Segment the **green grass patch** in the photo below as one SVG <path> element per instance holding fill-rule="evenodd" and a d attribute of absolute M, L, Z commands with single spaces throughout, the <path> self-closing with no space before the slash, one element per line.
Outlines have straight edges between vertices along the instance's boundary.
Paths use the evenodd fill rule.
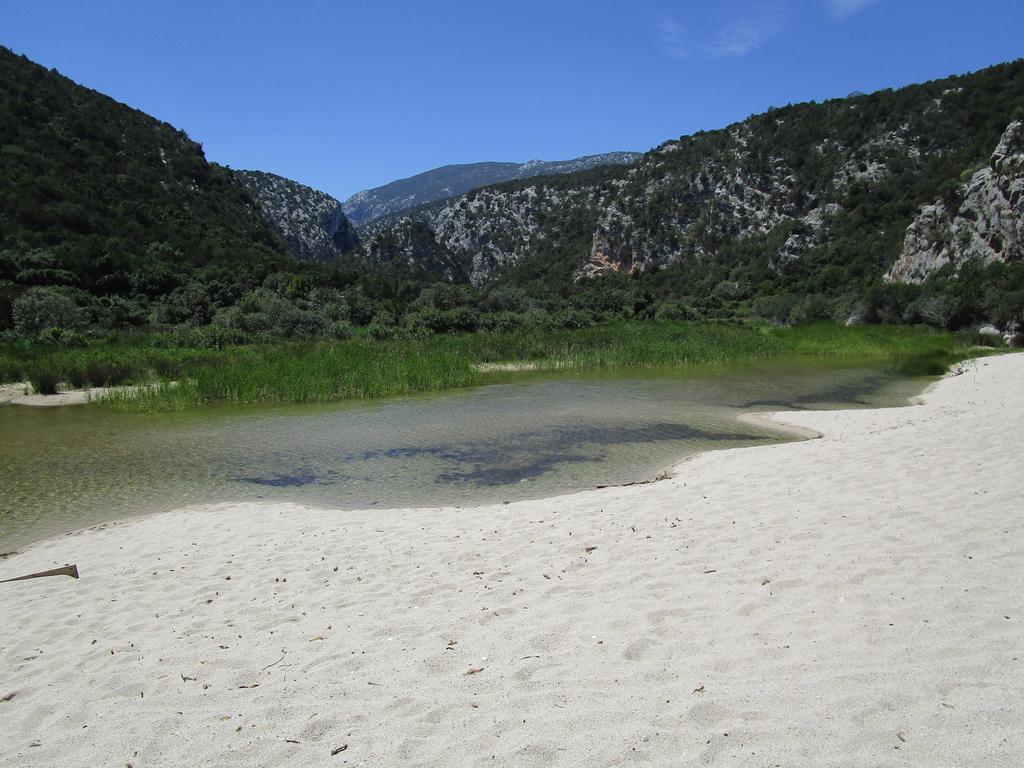
<path fill-rule="evenodd" d="M 168 347 L 164 337 L 135 336 L 109 340 L 78 349 L 0 348 L 0 373 L 15 381 L 27 371 L 43 385 L 54 380 L 84 386 L 147 384 L 141 391 L 117 394 L 107 401 L 125 409 L 163 410 L 187 408 L 213 402 L 277 402 L 302 403 L 385 397 L 476 385 L 507 376 L 484 373 L 477 368 L 482 364 L 529 364 L 534 371 L 600 371 L 724 364 L 780 358 L 836 357 L 889 359 L 906 375 L 939 374 L 955 361 L 976 353 L 966 341 L 948 333 L 918 327 L 811 325 L 782 328 L 717 323 L 633 322 L 571 330 L 523 331 L 495 334 L 434 335 L 426 338 L 377 341 L 363 337 L 341 341 L 283 342 L 233 347 L 220 350 Z"/>

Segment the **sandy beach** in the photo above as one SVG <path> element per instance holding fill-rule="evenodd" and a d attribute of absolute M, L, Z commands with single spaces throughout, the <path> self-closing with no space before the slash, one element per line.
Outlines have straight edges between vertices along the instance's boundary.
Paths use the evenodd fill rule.
<path fill-rule="evenodd" d="M 1024 447 L 1024 354 L 978 360 L 937 383 L 911 408 L 782 414 L 777 419 L 822 437 L 802 442 L 708 453 L 678 465 L 667 481 L 484 508 L 341 511 L 246 503 L 199 507 L 131 520 L 48 541 L 0 561 L 0 579 L 77 562 L 82 579 L 54 578 L 0 585 L 0 766 L 686 766 L 1020 766 L 1024 757 L 1024 497 L 1018 468 Z"/>
<path fill-rule="evenodd" d="M 51 395 L 35 394 L 28 382 L 0 385 L 0 404 L 8 403 L 15 405 L 38 407 L 57 407 L 73 405 L 86 405 L 92 402 L 114 394 L 138 390 L 140 386 L 126 386 L 94 387 L 86 389 L 71 389 L 63 390 Z"/>

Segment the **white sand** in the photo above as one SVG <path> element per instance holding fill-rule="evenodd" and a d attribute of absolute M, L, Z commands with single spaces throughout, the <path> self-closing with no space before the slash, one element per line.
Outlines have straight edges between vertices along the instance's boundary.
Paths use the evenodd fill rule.
<path fill-rule="evenodd" d="M 84 405 L 114 394 L 132 392 L 142 388 L 142 385 L 128 385 L 105 387 L 95 387 L 84 389 L 60 389 L 56 394 L 46 395 L 34 393 L 30 384 L 26 383 L 0 385 L 0 404 L 8 403 L 14 405 L 19 405 L 39 407 L 51 407 L 77 405 Z M 175 382 L 171 382 L 167 386 L 173 386 Z"/>
<path fill-rule="evenodd" d="M 887 410 L 785 414 L 785 420 L 826 435 L 808 442 L 710 453 L 680 465 L 670 481 L 488 508 L 349 512 L 241 504 L 177 511 L 50 541 L 0 562 L 0 578 L 77 561 L 82 580 L 54 579 L 0 585 L 0 696 L 16 694 L 0 706 L 0 764 L 24 766 L 627 766 L 1018 766 L 1024 764 L 1024 504 L 1019 462 L 1024 449 L 1024 355 L 996 357 L 934 387 L 921 406 Z"/>
<path fill-rule="evenodd" d="M 481 363 L 474 366 L 477 371 L 482 373 L 497 372 L 515 372 L 534 371 L 539 369 L 538 364 L 533 362 L 499 362 L 497 363 Z"/>
<path fill-rule="evenodd" d="M 0 404 L 8 403 L 15 399 L 20 398 L 27 395 L 30 390 L 28 385 L 24 383 L 16 383 L 12 384 L 0 384 Z"/>

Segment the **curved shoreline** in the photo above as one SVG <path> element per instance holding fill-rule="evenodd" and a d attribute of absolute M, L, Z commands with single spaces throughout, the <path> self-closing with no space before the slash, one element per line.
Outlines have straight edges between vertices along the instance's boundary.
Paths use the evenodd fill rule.
<path fill-rule="evenodd" d="M 625 483 L 603 484 L 543 496 L 500 502 L 500 504 L 538 502 L 567 498 L 590 491 L 645 485 L 673 478 L 685 466 L 708 453 L 729 450 L 743 450 L 760 446 L 755 445 L 737 448 L 711 447 L 676 459 L 637 479 Z M 47 542 L 81 535 L 93 530 L 119 526 L 154 516 L 201 508 L 211 505 L 202 502 L 194 504 L 128 515 L 85 525 L 61 532 L 50 534 L 0 553 L 0 560 L 27 552 L 34 547 Z M 735 414 L 735 421 L 764 430 L 778 438 L 791 438 L 798 441 L 818 439 L 824 436 L 821 432 L 794 424 L 782 417 L 799 411 L 763 411 Z M 54 406 L 88 404 L 90 391 L 99 394 L 137 388 L 133 386 L 85 389 L 53 395 L 23 395 L 17 404 L 33 406 Z M 254 502 L 248 498 L 216 502 L 215 506 L 260 503 L 271 505 L 283 503 L 312 510 L 335 510 L 349 512 L 371 511 L 359 507 L 335 507 L 297 502 Z M 372 511 L 394 513 L 452 508 L 469 509 L 493 506 L 499 502 L 473 503 L 468 506 L 449 504 L 438 507 L 382 507 Z M 962 367 L 974 361 L 960 361 L 940 378 L 926 385 L 919 394 L 908 398 L 905 404 L 890 407 L 902 408 L 920 403 L 925 394 L 950 375 L 957 375 Z M 22 389 L 26 384 L 0 385 L 0 405 L 14 402 L 3 397 L 10 394 L 7 389 Z M 776 444 L 784 444 L 789 441 L 780 439 Z M 856 408 L 857 411 L 874 409 Z"/>
<path fill-rule="evenodd" d="M 1004 355 L 968 359 L 955 364 L 938 379 L 926 385 L 920 393 L 908 399 L 907 404 L 880 408 L 835 409 L 803 411 L 762 411 L 736 414 L 736 421 L 765 429 L 779 436 L 789 436 L 795 440 L 762 445 L 733 448 L 711 448 L 689 455 L 665 465 L 650 478 L 623 483 L 597 486 L 549 496 L 466 506 L 448 505 L 437 507 L 339 508 L 310 505 L 298 502 L 256 502 L 249 500 L 222 501 L 211 504 L 203 503 L 127 516 L 84 526 L 37 540 L 11 551 L 0 553 L 0 563 L 9 558 L 29 553 L 33 548 L 98 531 L 119 527 L 165 515 L 201 513 L 205 510 L 240 506 L 271 507 L 283 506 L 315 512 L 374 513 L 429 512 L 433 510 L 452 510 L 469 511 L 503 506 L 558 502 L 589 493 L 646 485 L 673 479 L 687 466 L 709 454 L 760 449 L 816 440 L 827 437 L 825 432 L 795 423 L 789 418 L 795 414 L 860 413 L 891 410 L 926 405 L 927 396 L 947 379 L 964 374 L 968 366 L 975 368 L 980 360 L 990 360 L 1017 354 L 1010 352 Z M 76 390 L 66 394 L 88 394 L 89 390 Z M 36 397 L 60 398 L 63 393 L 53 396 L 25 396 Z M 68 404 L 51 401 L 45 405 L 61 405 Z M 13 401 L 0 399 L 0 404 Z M 91 391 L 99 391 L 105 388 L 95 388 Z M 31 406 L 40 403 L 23 403 Z"/>
<path fill-rule="evenodd" d="M 7 627 L 0 640 L 8 701 L 0 727 L 0 762 L 31 766 L 125 762 L 161 766 L 191 764 L 302 766 L 321 763 L 343 743 L 352 762 L 433 766 L 490 762 L 528 766 L 779 763 L 789 766 L 988 764 L 1024 761 L 1024 673 L 1019 662 L 1024 614 L 1024 521 L 1014 465 L 1024 446 L 1023 355 L 980 360 L 974 375 L 942 378 L 915 408 L 784 412 L 787 423 L 825 435 L 815 440 L 704 452 L 663 482 L 474 508 L 436 508 L 413 514 L 328 510 L 281 504 L 222 504 L 161 513 L 40 543 L 0 563 L 0 579 L 77 561 L 82 579 L 43 579 L 0 586 Z"/>
<path fill-rule="evenodd" d="M 824 436 L 821 432 L 787 422 L 777 417 L 782 413 L 789 412 L 769 411 L 739 414 L 736 418 L 740 422 L 769 429 L 778 433 L 804 440 L 818 439 Z"/>

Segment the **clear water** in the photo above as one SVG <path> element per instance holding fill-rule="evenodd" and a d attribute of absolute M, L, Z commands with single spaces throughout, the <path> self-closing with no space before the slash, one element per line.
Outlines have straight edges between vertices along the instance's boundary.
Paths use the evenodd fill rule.
<path fill-rule="evenodd" d="M 110 520 L 198 503 L 241 500 L 292 501 L 335 508 L 459 506 L 536 497 L 649 479 L 680 459 L 705 450 L 762 444 L 789 438 L 735 420 L 738 413 L 762 410 L 900 405 L 923 388 L 923 380 L 906 378 L 877 363 L 799 363 L 608 375 L 528 377 L 473 389 L 374 402 L 305 406 L 216 407 L 171 414 L 120 414 L 101 407 L 33 408 L 0 404 L 0 553 L 39 539 Z"/>

